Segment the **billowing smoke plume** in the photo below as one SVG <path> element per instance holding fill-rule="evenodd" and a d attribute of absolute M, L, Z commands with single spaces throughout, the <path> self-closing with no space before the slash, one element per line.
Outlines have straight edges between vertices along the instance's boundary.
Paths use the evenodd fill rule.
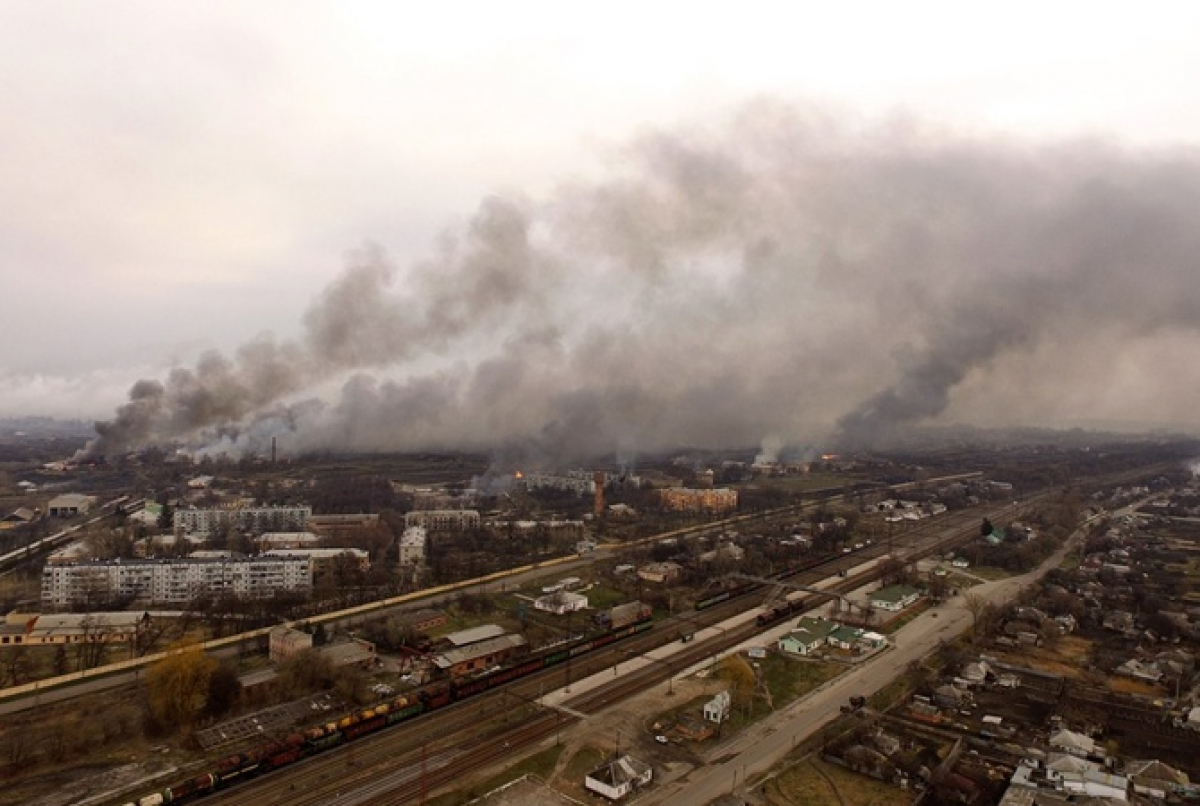
<path fill-rule="evenodd" d="M 703 447 L 756 444 L 768 433 L 774 448 L 832 438 L 849 447 L 881 444 L 909 425 L 950 420 L 984 424 L 1061 423 L 1100 419 L 1185 420 L 1194 409 L 1184 390 L 1200 388 L 1196 363 L 1177 359 L 1200 346 L 1200 160 L 1191 152 L 1136 152 L 1095 142 L 1036 144 L 955 137 L 909 125 L 842 125 L 822 115 L 759 102 L 719 127 L 648 135 L 628 146 L 606 180 L 571 184 L 544 202 L 487 199 L 462 233 L 446 238 L 432 257 L 409 268 L 396 267 L 378 250 L 364 250 L 304 315 L 305 335 L 294 343 L 259 337 L 229 359 L 214 354 L 160 382 L 140 380 L 113 421 L 98 425 L 97 451 L 224 431 L 230 445 L 264 423 L 289 431 L 289 449 L 493 448 L 547 462 L 680 445 Z M 341 394 L 297 408 L 320 384 L 341 383 Z"/>
<path fill-rule="evenodd" d="M 776 464 L 779 460 L 779 454 L 784 447 L 784 443 L 782 439 L 774 434 L 763 439 L 761 444 L 759 453 L 755 457 L 754 464 L 762 466 Z"/>

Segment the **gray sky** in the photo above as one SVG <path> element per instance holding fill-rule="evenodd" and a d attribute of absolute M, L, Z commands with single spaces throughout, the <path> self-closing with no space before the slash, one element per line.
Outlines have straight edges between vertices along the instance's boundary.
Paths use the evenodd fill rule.
<path fill-rule="evenodd" d="M 814 438 L 845 428 L 869 438 L 902 422 L 1002 423 L 1183 422 L 1194 425 L 1196 327 L 1192 228 L 1200 122 L 1200 51 L 1193 45 L 1200 11 L 1193 3 L 1011 3 L 983 9 L 960 3 L 612 3 L 586 7 L 559 3 L 10 3 L 0 5 L 0 272 L 7 304 L 0 320 L 0 413 L 110 418 L 139 378 L 167 384 L 145 436 L 175 435 L 318 398 L 296 444 L 485 444 L 497 436 L 556 443 L 584 417 L 599 444 Z M 220 405 L 196 363 L 208 349 L 227 357 Z M 288 365 L 303 376 L 247 380 L 264 367 Z M 240 348 L 258 338 L 257 359 L 238 358 Z"/>

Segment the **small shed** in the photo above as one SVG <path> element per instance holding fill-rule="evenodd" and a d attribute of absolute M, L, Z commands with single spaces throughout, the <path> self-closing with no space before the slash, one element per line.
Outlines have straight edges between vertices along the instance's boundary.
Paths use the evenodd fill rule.
<path fill-rule="evenodd" d="M 623 755 L 606 761 L 585 776 L 585 789 L 614 801 L 620 800 L 652 780 L 652 769 L 650 765 L 629 755 Z"/>
<path fill-rule="evenodd" d="M 717 694 L 703 706 L 704 719 L 710 722 L 719 723 L 723 722 L 729 713 L 731 705 L 731 695 L 726 691 L 722 691 Z"/>

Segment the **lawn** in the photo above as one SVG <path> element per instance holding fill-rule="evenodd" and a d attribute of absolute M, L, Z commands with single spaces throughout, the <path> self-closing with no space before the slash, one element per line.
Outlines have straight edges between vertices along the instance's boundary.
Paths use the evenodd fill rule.
<path fill-rule="evenodd" d="M 848 667 L 842 664 L 794 659 L 772 652 L 762 659 L 751 661 L 759 680 L 764 682 L 769 696 L 765 696 L 760 685 L 753 695 L 745 691 L 735 694 L 732 710 L 727 721 L 722 727 L 723 734 L 737 731 L 805 696 L 826 682 L 847 671 Z M 710 697 L 704 697 L 671 712 L 669 721 L 674 722 L 676 714 L 685 710 L 697 716 L 703 704 Z"/>

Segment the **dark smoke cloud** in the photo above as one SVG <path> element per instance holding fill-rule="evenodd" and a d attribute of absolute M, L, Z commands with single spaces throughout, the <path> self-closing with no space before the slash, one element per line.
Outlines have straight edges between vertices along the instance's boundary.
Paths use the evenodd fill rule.
<path fill-rule="evenodd" d="M 625 454 L 678 445 L 703 447 L 836 441 L 846 446 L 878 446 L 912 425 L 946 420 L 1008 425 L 1013 414 L 1062 424 L 1076 415 L 1065 403 L 1090 388 L 1106 407 L 1087 414 L 1144 419 L 1192 417 L 1184 397 L 1200 380 L 1186 361 L 1169 372 L 1140 371 L 1155 384 L 1155 410 L 1145 411 L 1145 390 L 1111 388 L 1120 361 L 1200 342 L 1200 161 L 1191 150 L 1140 152 L 1092 141 L 1042 144 L 956 137 L 908 123 L 866 125 L 762 102 L 720 126 L 646 135 L 618 154 L 605 181 L 571 183 L 545 202 L 487 198 L 461 233 L 444 238 L 431 258 L 402 271 L 376 249 L 363 250 L 304 316 L 305 336 L 294 344 L 261 337 L 229 359 L 214 355 L 159 382 L 140 381 L 113 421 L 98 425 L 97 450 L 115 450 L 155 440 L 197 438 L 222 425 L 286 427 L 291 450 L 334 448 L 373 450 L 449 447 L 494 449 L 517 462 L 558 463 L 618 450 Z M 341 393 L 283 416 L 309 389 L 342 379 Z M 1116 353 L 1094 360 L 1098 344 Z"/>

